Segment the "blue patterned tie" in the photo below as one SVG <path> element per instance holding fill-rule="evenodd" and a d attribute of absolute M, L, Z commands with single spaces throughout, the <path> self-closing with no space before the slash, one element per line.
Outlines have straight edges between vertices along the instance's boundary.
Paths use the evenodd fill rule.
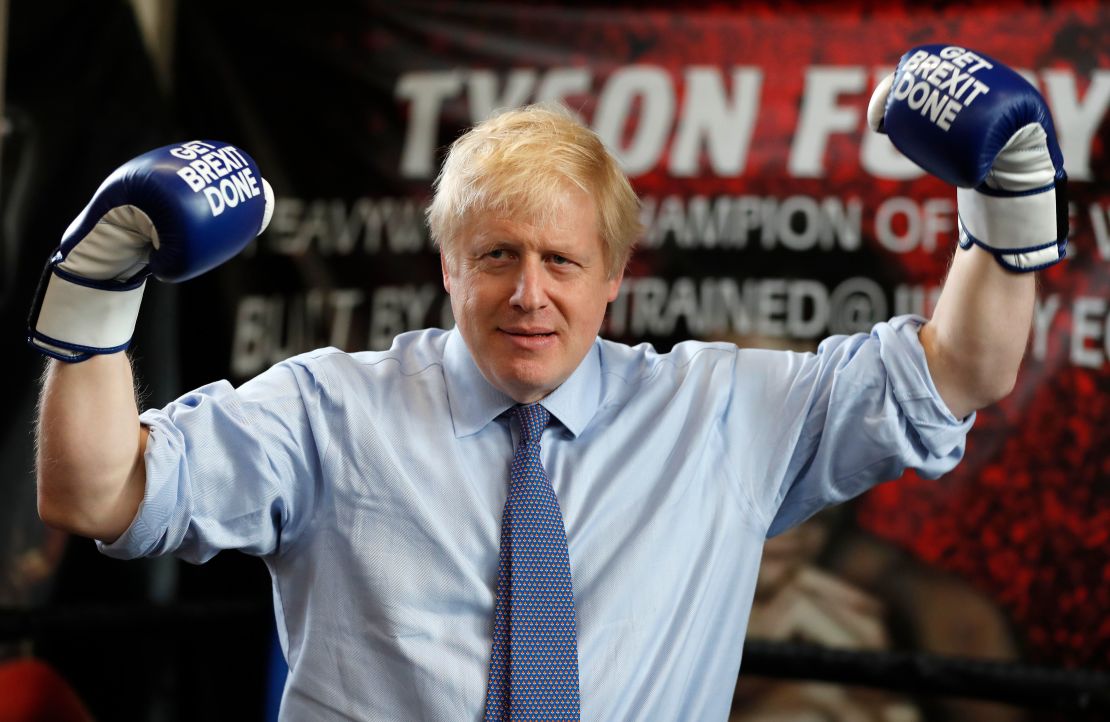
<path fill-rule="evenodd" d="M 572 583 L 566 535 L 558 502 L 540 458 L 540 436 L 550 420 L 550 413 L 538 404 L 514 407 L 510 412 L 518 421 L 522 435 L 511 465 L 509 493 L 503 511 L 499 571 L 485 720 L 578 720 L 580 712 L 577 645 Z"/>

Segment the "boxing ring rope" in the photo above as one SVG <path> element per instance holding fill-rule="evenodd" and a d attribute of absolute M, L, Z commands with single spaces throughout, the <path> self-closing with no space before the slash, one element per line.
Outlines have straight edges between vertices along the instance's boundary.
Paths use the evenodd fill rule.
<path fill-rule="evenodd" d="M 1110 713 L 1110 672 L 1086 669 L 1070 669 L 940 655 L 917 651 L 851 651 L 800 643 L 749 639 L 745 644 L 742 675 L 783 679 L 816 681 L 868 687 L 914 695 L 958 697 L 1061 712 Z M 224 600 L 161 605 L 139 604 L 112 604 L 46 607 L 34 609 L 0 609 L 0 643 L 23 640 L 87 638 L 135 628 L 154 634 L 176 635 L 190 633 L 198 628 L 238 624 L 272 614 L 269 604 L 251 600 Z"/>
<path fill-rule="evenodd" d="M 866 651 L 844 650 L 799 643 L 748 639 L 745 645 L 742 675 L 829 682 L 871 687 L 914 695 L 951 696 L 1061 711 L 1110 712 L 1110 673 L 1085 669 L 1067 669 L 1010 662 L 946 656 L 917 651 Z"/>

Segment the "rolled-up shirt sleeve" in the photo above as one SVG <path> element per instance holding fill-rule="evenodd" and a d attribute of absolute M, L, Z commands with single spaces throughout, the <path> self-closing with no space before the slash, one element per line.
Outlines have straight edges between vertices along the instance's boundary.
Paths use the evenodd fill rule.
<path fill-rule="evenodd" d="M 749 475 L 752 496 L 768 522 L 768 537 L 781 533 L 825 507 L 854 497 L 880 482 L 895 479 L 910 467 L 926 478 L 935 478 L 952 469 L 963 456 L 966 436 L 976 417 L 956 419 L 945 405 L 933 384 L 918 333 L 925 320 L 916 316 L 901 316 L 877 325 L 868 333 L 828 337 L 814 353 L 748 352 L 755 357 L 737 359 L 738 401 L 764 410 L 761 416 L 730 413 L 731 434 L 752 436 L 746 447 L 764 458 L 758 469 L 742 462 Z M 753 367 L 759 367 L 763 381 L 761 388 L 739 379 L 752 376 Z"/>
<path fill-rule="evenodd" d="M 139 419 L 150 431 L 145 455 L 146 488 L 137 516 L 122 536 L 109 545 L 97 540 L 99 551 L 114 558 L 131 558 L 171 553 L 193 563 L 203 563 L 223 549 L 236 549 L 256 556 L 277 553 L 295 543 L 311 515 L 320 494 L 326 427 L 312 417 L 317 405 L 305 403 L 321 393 L 321 380 L 300 363 L 292 361 L 277 365 L 237 389 L 225 380 L 209 384 L 185 395 L 161 409 L 146 410 Z"/>

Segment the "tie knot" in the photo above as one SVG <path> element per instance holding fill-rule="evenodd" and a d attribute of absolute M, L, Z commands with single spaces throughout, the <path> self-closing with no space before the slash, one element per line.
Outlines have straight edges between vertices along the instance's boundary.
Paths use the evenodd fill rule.
<path fill-rule="evenodd" d="M 528 442 L 538 438 L 550 420 L 550 412 L 537 402 L 529 405 L 517 405 L 512 410 L 512 414 L 516 416 L 521 429 L 522 441 Z"/>

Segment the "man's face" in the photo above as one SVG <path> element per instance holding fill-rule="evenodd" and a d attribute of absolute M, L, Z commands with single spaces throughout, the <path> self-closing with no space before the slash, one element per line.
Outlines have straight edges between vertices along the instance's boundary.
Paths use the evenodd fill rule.
<path fill-rule="evenodd" d="M 478 216 L 455 241 L 449 258 L 441 254 L 444 285 L 449 294 L 456 323 L 480 371 L 491 384 L 520 403 L 531 403 L 546 396 L 570 376 L 587 353 L 600 328 L 607 303 L 617 298 L 622 273 L 609 278 L 592 198 L 577 189 L 560 195 L 550 223 L 540 226 L 518 219 Z"/>

